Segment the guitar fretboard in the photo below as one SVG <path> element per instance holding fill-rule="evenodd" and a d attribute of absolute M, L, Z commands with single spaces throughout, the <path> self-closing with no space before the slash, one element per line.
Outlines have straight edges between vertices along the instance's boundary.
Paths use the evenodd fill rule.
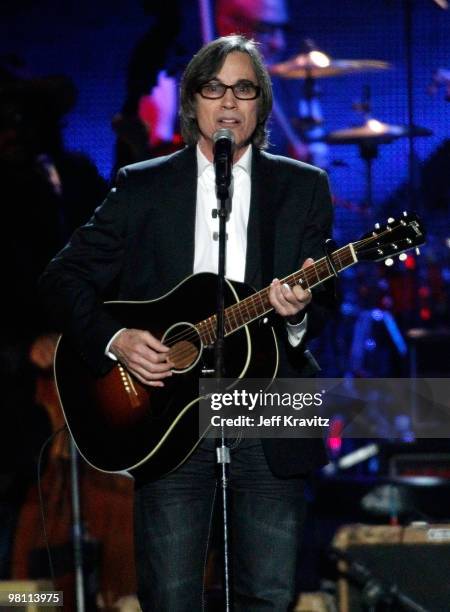
<path fill-rule="evenodd" d="M 280 281 L 292 287 L 299 285 L 306 289 L 311 289 L 331 278 L 337 273 L 354 264 L 357 260 L 352 242 L 334 252 L 331 256 L 334 271 L 327 257 L 322 258 L 309 266 L 290 275 Z M 236 331 L 245 325 L 263 316 L 273 309 L 269 301 L 269 286 L 258 292 L 226 308 L 224 314 L 224 327 L 226 336 Z M 215 343 L 217 326 L 216 315 L 214 315 L 196 324 L 196 328 L 204 345 L 207 346 Z"/>

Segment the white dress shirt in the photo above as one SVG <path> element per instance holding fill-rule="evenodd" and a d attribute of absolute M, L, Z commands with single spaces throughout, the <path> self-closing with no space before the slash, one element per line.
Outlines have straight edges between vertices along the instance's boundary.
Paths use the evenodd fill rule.
<path fill-rule="evenodd" d="M 249 146 L 242 157 L 233 165 L 231 190 L 232 194 L 231 211 L 226 226 L 227 239 L 226 244 L 226 277 L 231 280 L 243 282 L 245 275 L 247 240 L 247 229 L 249 216 L 251 192 L 251 170 L 252 148 Z M 197 195 L 195 230 L 195 240 L 194 273 L 205 272 L 218 273 L 218 245 L 219 217 L 213 218 L 212 211 L 217 205 L 214 166 L 203 154 L 197 145 L 197 166 L 198 170 Z"/>

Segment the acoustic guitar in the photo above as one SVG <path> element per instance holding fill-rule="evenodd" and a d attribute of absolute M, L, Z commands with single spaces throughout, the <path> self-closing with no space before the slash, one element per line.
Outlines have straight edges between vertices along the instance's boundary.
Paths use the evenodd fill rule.
<path fill-rule="evenodd" d="M 104 306 L 122 327 L 148 330 L 170 348 L 169 356 L 174 365 L 174 375 L 165 381 L 165 386 L 160 388 L 144 386 L 118 362 L 105 376 L 95 376 L 73 348 L 68 338 L 61 335 L 55 357 L 55 373 L 57 388 L 67 425 L 81 454 L 93 467 L 106 472 L 131 471 L 145 465 L 146 473 L 155 478 L 174 470 L 191 454 L 205 432 L 200 432 L 198 423 L 199 393 L 199 379 L 210 375 L 216 331 L 216 296 L 217 276 L 209 273 L 201 273 L 188 277 L 168 293 L 158 299 L 138 302 L 122 301 L 106 302 Z M 225 370 L 227 379 L 255 378 L 272 379 L 277 375 L 278 363 L 277 340 L 268 315 L 272 309 L 269 300 L 269 286 L 257 292 L 245 284 L 227 280 L 225 302 Z M 281 280 L 292 287 L 298 283 L 305 288 L 314 288 L 360 261 L 380 261 L 421 245 L 425 240 L 425 232 L 417 215 L 405 213 L 398 219 L 390 219 L 385 226 L 376 225 L 371 232 Z"/>

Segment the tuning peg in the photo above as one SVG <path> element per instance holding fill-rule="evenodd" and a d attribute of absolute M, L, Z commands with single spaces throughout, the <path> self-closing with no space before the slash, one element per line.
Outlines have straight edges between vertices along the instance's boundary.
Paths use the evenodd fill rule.
<path fill-rule="evenodd" d="M 403 211 L 402 215 L 405 217 L 409 216 L 408 215 L 408 212 L 407 211 Z"/>
<path fill-rule="evenodd" d="M 418 247 L 415 248 L 416 255 L 418 255 L 419 257 L 420 253 L 420 248 Z"/>
<path fill-rule="evenodd" d="M 393 219 L 395 218 L 389 217 L 387 221 L 388 224 L 394 223 L 395 220 Z"/>
<path fill-rule="evenodd" d="M 374 224 L 374 226 L 375 230 L 379 230 L 380 228 L 380 222 L 379 224 L 378 222 Z"/>

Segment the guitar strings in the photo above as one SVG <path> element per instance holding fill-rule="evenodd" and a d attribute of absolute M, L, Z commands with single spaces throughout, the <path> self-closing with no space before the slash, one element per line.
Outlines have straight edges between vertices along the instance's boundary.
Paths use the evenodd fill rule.
<path fill-rule="evenodd" d="M 233 311 L 241 311 L 245 308 L 251 319 L 242 323 L 238 323 L 238 327 L 230 330 L 226 335 L 228 335 L 243 326 L 273 309 L 269 304 L 264 302 L 267 300 L 268 286 L 258 292 L 226 308 L 227 318 L 229 322 L 232 315 L 237 323 L 236 314 L 242 315 Z M 313 286 L 314 277 L 318 278 L 320 283 L 328 279 L 324 278 L 319 278 L 318 272 L 321 273 L 325 271 L 330 274 L 327 278 L 333 276 L 330 272 L 326 258 L 319 260 L 307 268 L 298 271 L 284 278 L 281 282 L 285 281 L 291 278 L 295 281 L 295 276 L 304 276 L 308 286 Z M 175 344 L 181 340 L 194 338 L 197 334 L 191 329 L 179 333 L 173 336 L 166 344 L 170 346 Z M 207 328 L 206 332 L 210 335 L 215 332 L 215 323 L 216 315 L 212 315 L 206 319 L 195 324 L 197 328 L 203 325 Z M 251 314 L 250 309 L 254 309 L 257 300 L 262 304 L 265 309 L 262 313 Z M 349 248 L 348 245 L 337 250 L 334 254 L 338 260 L 341 265 L 342 263 L 339 252 Z M 205 335 L 205 331 L 198 329 L 199 336 Z"/>
<path fill-rule="evenodd" d="M 228 332 L 225 329 L 225 337 L 241 328 L 252 321 L 273 310 L 273 307 L 267 307 L 267 297 L 268 287 L 226 308 L 225 313 L 225 327 L 227 322 L 231 322 L 231 314 L 238 326 L 233 328 L 233 324 Z M 188 341 L 198 338 L 203 343 L 203 337 L 209 336 L 209 343 L 207 346 L 215 341 L 216 331 L 216 324 L 215 326 L 216 315 L 212 315 L 206 319 L 195 324 L 196 331 L 189 329 L 174 335 L 166 344 L 168 346 L 174 346 L 182 340 Z M 313 279 L 312 275 L 316 275 L 319 283 L 323 282 L 334 275 L 332 274 L 326 278 L 320 278 L 318 272 L 329 271 L 327 258 L 322 258 L 309 267 L 298 271 L 284 278 L 281 282 L 292 279 L 296 282 L 295 276 L 303 276 L 308 286 L 314 286 L 314 284 L 310 283 Z M 367 237 L 349 244 L 336 250 L 332 255 L 343 268 L 341 256 L 344 255 L 343 251 L 350 249 L 350 244 L 357 248 L 368 243 L 375 242 L 382 237 L 392 232 L 392 228 L 371 236 Z M 191 347 L 181 348 L 176 351 L 176 357 L 180 358 L 187 355 L 191 351 Z M 256 311 L 255 316 L 251 315 L 250 308 L 255 309 L 256 300 L 259 300 L 264 309 L 263 313 Z M 239 323 L 236 314 L 242 316 L 243 307 L 247 310 L 247 314 L 250 315 L 250 319 Z M 201 329 L 202 324 L 206 329 L 206 331 Z"/>
<path fill-rule="evenodd" d="M 257 299 L 263 303 L 262 293 L 267 298 L 267 287 L 259 292 L 239 302 L 230 306 L 226 310 L 226 322 L 230 320 L 232 315 L 237 323 L 236 310 L 241 317 L 241 311 L 245 308 L 250 316 L 250 320 L 244 322 L 237 327 L 228 331 L 225 335 L 229 335 L 240 328 L 273 309 L 272 307 L 267 308 L 261 313 L 256 313 L 256 317 L 251 315 L 250 308 L 254 308 Z M 209 335 L 209 343 L 214 343 L 216 334 L 215 323 L 216 315 L 213 315 L 208 318 L 196 324 L 197 331 L 190 329 L 179 333 L 173 336 L 166 344 L 168 346 L 173 346 L 182 340 L 190 340 L 198 337 L 202 342 L 202 336 Z M 326 257 L 311 265 L 311 270 L 306 268 L 288 276 L 285 280 L 299 275 L 303 275 L 308 285 L 312 285 L 313 275 L 318 276 L 317 272 L 329 271 Z M 352 244 L 359 246 L 365 244 L 375 241 L 383 235 L 388 233 L 392 230 L 386 230 L 375 236 L 369 236 Z M 333 255 L 338 261 L 342 265 L 341 252 L 349 249 L 349 244 L 335 251 Z M 190 348 L 177 351 L 176 356 L 180 357 L 189 352 Z M 202 324 L 207 330 L 201 329 Z M 322 282 L 327 279 L 318 279 Z"/>
<path fill-rule="evenodd" d="M 226 308 L 226 322 L 231 322 L 232 316 L 238 325 L 236 328 L 232 324 L 230 329 L 225 335 L 229 335 L 240 328 L 273 309 L 267 302 L 268 288 L 266 287 L 256 294 L 250 296 Z M 289 275 L 293 277 L 302 273 L 308 278 L 305 279 L 309 287 L 314 285 L 312 283 L 314 276 L 318 277 L 316 271 L 321 272 L 325 270 L 329 272 L 325 261 L 320 260 L 310 267 L 316 270 L 310 270 L 307 268 L 292 275 Z M 195 324 L 199 336 L 210 335 L 215 334 L 215 325 L 216 315 L 213 315 Z M 196 337 L 196 333 L 190 329 L 174 335 L 165 345 L 171 346 L 182 340 L 192 339 Z M 265 311 L 252 314 L 250 310 L 255 310 L 255 305 L 258 300 L 263 307 Z M 237 317 L 242 317 L 243 310 L 246 310 L 251 319 L 239 323 Z M 207 330 L 201 329 L 202 324 Z M 320 279 L 321 282 L 327 279 Z M 281 280 L 286 280 L 290 277 L 286 278 Z"/>
<path fill-rule="evenodd" d="M 274 309 L 267 303 L 268 288 L 265 288 L 256 294 L 226 308 L 226 319 L 225 324 L 231 321 L 231 315 L 232 313 L 238 326 L 225 332 L 225 336 L 230 335 L 247 324 L 260 317 L 264 314 Z M 216 327 L 215 325 L 216 315 L 214 315 L 196 324 L 197 332 L 191 329 L 178 333 L 165 343 L 168 346 L 174 346 L 182 340 L 188 341 L 193 340 L 199 337 L 202 343 L 202 337 L 209 336 L 207 346 L 214 343 L 216 335 Z M 314 273 L 321 283 L 325 279 L 320 279 L 318 272 L 323 272 L 325 269 L 328 274 L 329 272 L 328 264 L 325 258 L 311 265 L 311 271 L 308 267 L 289 276 L 295 281 L 296 276 L 303 275 L 308 285 L 313 287 L 313 281 Z M 191 347 L 179 347 L 176 351 L 172 353 L 172 358 L 181 358 L 187 356 L 191 351 Z M 251 319 L 239 323 L 236 315 L 234 311 L 237 310 L 241 316 L 244 305 Z M 254 317 L 250 312 L 250 308 L 254 308 L 256 301 L 256 295 L 264 308 L 264 312 L 256 312 Z M 340 262 L 339 253 L 334 253 Z M 201 329 L 202 324 L 206 329 L 206 331 Z M 331 274 L 326 278 L 331 278 Z M 265 299 L 262 298 L 263 293 Z"/>

